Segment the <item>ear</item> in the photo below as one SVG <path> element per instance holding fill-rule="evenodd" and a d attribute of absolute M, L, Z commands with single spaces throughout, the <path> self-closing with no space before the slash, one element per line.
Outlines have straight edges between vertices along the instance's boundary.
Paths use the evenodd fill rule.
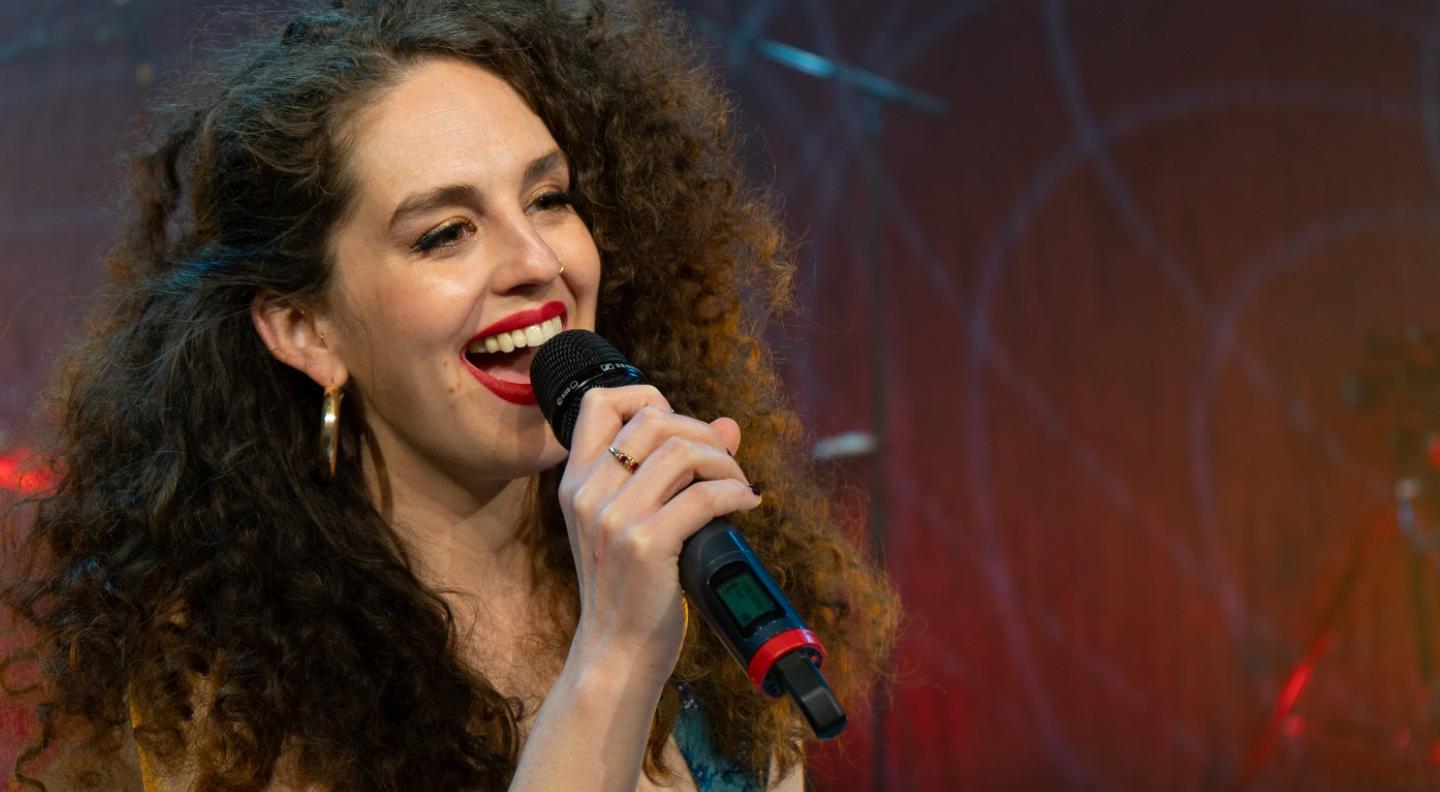
<path fill-rule="evenodd" d="M 270 289 L 257 290 L 251 306 L 251 320 L 259 336 L 275 358 L 304 373 L 321 386 L 344 385 L 348 378 L 348 370 L 334 349 L 327 345 L 327 336 L 333 339 L 336 335 L 332 323 L 316 311 L 310 310 Z"/>

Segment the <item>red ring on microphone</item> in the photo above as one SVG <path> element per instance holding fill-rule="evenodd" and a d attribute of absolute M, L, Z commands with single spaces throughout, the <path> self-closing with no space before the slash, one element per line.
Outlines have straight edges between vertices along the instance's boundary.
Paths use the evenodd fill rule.
<path fill-rule="evenodd" d="M 827 654 L 818 637 L 808 629 L 794 628 L 777 634 L 764 643 L 754 654 L 748 666 L 748 674 L 753 684 L 763 692 L 764 688 L 763 682 L 778 659 L 793 650 L 803 648 L 810 648 L 817 652 L 822 663 Z"/>

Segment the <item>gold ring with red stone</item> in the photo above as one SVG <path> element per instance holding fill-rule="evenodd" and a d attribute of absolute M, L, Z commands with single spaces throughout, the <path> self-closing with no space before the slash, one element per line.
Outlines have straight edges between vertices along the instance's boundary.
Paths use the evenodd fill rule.
<path fill-rule="evenodd" d="M 636 472 L 640 465 L 640 461 L 628 454 L 612 446 L 608 448 L 609 453 L 625 467 L 632 474 Z"/>

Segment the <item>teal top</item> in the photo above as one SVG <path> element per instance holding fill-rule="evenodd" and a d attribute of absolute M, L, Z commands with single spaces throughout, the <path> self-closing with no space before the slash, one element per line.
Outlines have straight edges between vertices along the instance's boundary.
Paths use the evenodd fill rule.
<path fill-rule="evenodd" d="M 760 792 L 764 787 L 754 778 L 746 775 L 741 768 L 723 757 L 715 748 L 707 721 L 697 701 L 685 685 L 680 685 L 681 706 L 674 731 L 674 737 L 700 792 Z"/>

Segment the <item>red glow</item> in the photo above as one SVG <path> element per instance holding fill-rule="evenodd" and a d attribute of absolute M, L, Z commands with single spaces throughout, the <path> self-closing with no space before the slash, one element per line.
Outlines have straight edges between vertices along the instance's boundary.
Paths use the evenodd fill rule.
<path fill-rule="evenodd" d="M 1304 720 L 1290 714 L 1303 692 L 1318 661 L 1325 655 L 1339 620 L 1349 602 L 1355 582 L 1376 544 L 1381 538 L 1394 535 L 1395 523 L 1387 512 L 1374 521 L 1353 550 L 1342 575 L 1319 618 L 1305 653 L 1287 677 L 1278 694 L 1263 728 L 1252 743 L 1245 762 L 1233 785 L 1237 789 L 1244 789 L 1252 783 L 1265 763 L 1277 736 L 1282 732 L 1294 736 L 1303 731 Z"/>
<path fill-rule="evenodd" d="M 1277 716 L 1284 716 L 1291 710 L 1303 691 L 1312 673 L 1317 656 L 1311 655 L 1293 669 L 1282 690 L 1281 694 L 1277 699 L 1275 711 Z"/>
<path fill-rule="evenodd" d="M 48 471 L 34 466 L 35 462 L 28 453 L 19 450 L 8 453 L 0 453 L 0 489 L 10 490 L 25 495 L 37 494 L 49 488 L 54 482 Z"/>
<path fill-rule="evenodd" d="M 1270 751 L 1276 737 L 1282 732 L 1294 738 L 1303 732 L 1304 720 L 1290 712 L 1306 687 L 1316 663 L 1328 647 L 1328 636 L 1322 636 L 1312 646 L 1300 663 L 1291 671 L 1274 703 L 1273 709 L 1266 727 L 1252 747 L 1241 775 L 1237 779 L 1236 788 L 1245 788 L 1261 767 Z"/>
<path fill-rule="evenodd" d="M 1440 742 L 1431 747 L 1428 757 L 1430 761 L 1435 764 L 1440 764 Z"/>
<path fill-rule="evenodd" d="M 1292 714 L 1286 717 L 1282 726 L 1282 730 L 1288 737 L 1297 738 L 1302 736 L 1304 732 L 1306 723 L 1303 717 Z"/>

